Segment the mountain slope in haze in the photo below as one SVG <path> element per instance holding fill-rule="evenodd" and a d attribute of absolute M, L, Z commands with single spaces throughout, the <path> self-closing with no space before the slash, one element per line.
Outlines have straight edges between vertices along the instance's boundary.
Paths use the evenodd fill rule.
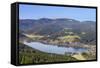
<path fill-rule="evenodd" d="M 92 21 L 83 21 L 81 22 L 77 20 L 64 18 L 52 19 L 46 18 L 42 18 L 40 19 L 36 19 L 38 20 L 32 19 L 23 19 L 19 20 L 19 28 L 20 32 L 31 34 L 34 33 L 32 34 L 37 34 L 47 36 L 47 35 L 56 36 L 61 36 L 66 35 L 66 32 L 73 32 L 73 33 L 81 36 L 82 38 L 82 40 L 80 41 L 84 42 L 88 41 L 92 43 L 95 43 L 96 39 L 96 22 Z"/>

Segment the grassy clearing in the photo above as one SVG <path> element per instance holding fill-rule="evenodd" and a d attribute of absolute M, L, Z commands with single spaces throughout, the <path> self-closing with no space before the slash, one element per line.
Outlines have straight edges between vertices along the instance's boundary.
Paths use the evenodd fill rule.
<path fill-rule="evenodd" d="M 79 53 L 80 54 L 73 55 L 72 57 L 76 58 L 78 60 L 86 60 L 86 59 L 83 55 Z"/>

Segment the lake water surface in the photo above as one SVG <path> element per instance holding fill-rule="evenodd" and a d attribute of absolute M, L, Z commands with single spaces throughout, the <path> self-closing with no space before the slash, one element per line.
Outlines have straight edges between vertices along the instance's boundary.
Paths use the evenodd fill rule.
<path fill-rule="evenodd" d="M 50 53 L 59 54 L 72 53 L 77 53 L 84 52 L 88 49 L 83 48 L 79 48 L 69 47 L 61 47 L 60 45 L 60 47 L 56 45 L 42 44 L 44 43 L 36 42 L 25 42 L 23 43 L 33 48 L 43 52 Z"/>

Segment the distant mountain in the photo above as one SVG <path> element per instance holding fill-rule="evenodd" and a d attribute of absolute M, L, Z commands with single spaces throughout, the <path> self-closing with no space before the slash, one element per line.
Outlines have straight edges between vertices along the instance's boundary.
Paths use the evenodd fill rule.
<path fill-rule="evenodd" d="M 23 19 L 19 20 L 19 26 L 20 32 L 26 33 L 30 34 L 31 33 L 42 35 L 46 35 L 47 37 L 47 35 L 56 36 L 62 36 L 66 34 L 65 32 L 73 32 L 73 33 L 81 36 L 83 40 L 88 41 L 90 41 L 92 44 L 91 40 L 92 41 L 94 42 L 96 39 L 96 22 L 92 21 L 83 21 L 81 22 L 77 20 L 64 18 L 52 19 L 46 18 L 43 18 L 39 19 L 35 19 L 37 20 L 33 19 Z M 86 34 L 84 36 L 80 34 L 82 33 L 82 32 Z"/>
<path fill-rule="evenodd" d="M 42 18 L 37 20 L 31 19 L 24 19 L 19 21 L 19 26 L 20 30 L 25 31 L 23 32 L 33 33 L 31 32 L 35 33 L 33 32 L 41 34 L 46 34 L 56 32 L 61 31 L 65 28 L 72 28 L 73 31 L 78 31 L 76 30 L 81 31 L 86 31 L 90 30 L 95 31 L 95 22 L 93 21 L 84 21 L 82 22 L 72 19 L 61 18 L 55 19 Z"/>

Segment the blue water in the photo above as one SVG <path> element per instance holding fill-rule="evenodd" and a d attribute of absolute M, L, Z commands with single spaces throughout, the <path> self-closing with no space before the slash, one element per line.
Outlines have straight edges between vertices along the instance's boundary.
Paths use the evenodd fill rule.
<path fill-rule="evenodd" d="M 67 47 L 61 47 L 60 45 L 60 47 L 56 45 L 51 45 L 47 44 L 49 45 L 38 42 L 31 42 L 27 43 L 29 42 L 25 42 L 23 43 L 33 48 L 43 52 L 50 53 L 60 54 L 71 53 L 76 53 L 85 52 L 86 50 L 85 48 L 81 48 Z"/>

